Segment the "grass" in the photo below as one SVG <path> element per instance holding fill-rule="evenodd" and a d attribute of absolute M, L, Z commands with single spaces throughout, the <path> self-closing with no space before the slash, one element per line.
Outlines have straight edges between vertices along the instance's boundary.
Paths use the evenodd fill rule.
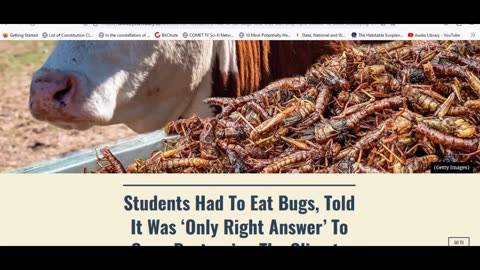
<path fill-rule="evenodd" d="M 53 49 L 57 41 L 4 41 L 0 41 L 0 73 L 4 74 L 10 72 L 17 72 L 26 66 L 32 66 L 40 67 L 47 58 Z"/>

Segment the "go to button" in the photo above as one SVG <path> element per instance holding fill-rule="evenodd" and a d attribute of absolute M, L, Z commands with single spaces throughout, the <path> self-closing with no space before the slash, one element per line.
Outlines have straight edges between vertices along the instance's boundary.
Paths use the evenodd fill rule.
<path fill-rule="evenodd" d="M 470 246 L 470 237 L 448 237 L 448 246 Z"/>

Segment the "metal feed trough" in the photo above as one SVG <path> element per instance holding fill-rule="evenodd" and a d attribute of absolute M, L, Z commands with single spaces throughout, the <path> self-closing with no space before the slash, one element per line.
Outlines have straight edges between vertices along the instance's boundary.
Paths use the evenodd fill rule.
<path fill-rule="evenodd" d="M 153 151 L 163 149 L 163 145 L 162 140 L 175 138 L 177 136 L 168 135 L 162 130 L 121 140 L 115 143 L 100 145 L 94 148 L 76 151 L 63 156 L 40 162 L 21 168 L 10 171 L 8 173 L 83 173 L 85 167 L 89 171 L 97 170 L 99 168 L 96 162 L 97 161 L 95 149 L 97 150 L 100 156 L 99 149 L 105 146 L 109 146 L 113 154 L 126 166 L 134 162 L 135 158 L 145 159 L 149 157 Z"/>

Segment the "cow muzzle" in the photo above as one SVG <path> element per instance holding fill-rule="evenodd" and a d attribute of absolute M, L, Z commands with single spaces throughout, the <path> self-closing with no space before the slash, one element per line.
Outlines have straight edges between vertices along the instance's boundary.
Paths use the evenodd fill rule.
<path fill-rule="evenodd" d="M 31 113 L 35 118 L 52 122 L 58 121 L 69 122 L 77 121 L 69 109 L 74 103 L 74 99 L 78 89 L 78 81 L 75 76 L 61 71 L 42 69 L 34 74 L 31 82 L 29 108 Z"/>

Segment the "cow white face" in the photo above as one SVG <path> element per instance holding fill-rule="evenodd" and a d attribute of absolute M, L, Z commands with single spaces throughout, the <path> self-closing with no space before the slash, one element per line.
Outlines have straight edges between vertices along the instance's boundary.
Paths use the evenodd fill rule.
<path fill-rule="evenodd" d="M 60 41 L 40 70 L 34 73 L 31 85 L 29 106 L 33 116 L 38 119 L 48 121 L 63 128 L 84 130 L 94 125 L 107 125 L 119 123 L 125 123 L 138 132 L 145 132 L 161 128 L 168 121 L 178 118 L 191 104 L 194 90 L 201 82 L 210 69 L 212 60 L 212 42 L 191 41 Z"/>
<path fill-rule="evenodd" d="M 41 120 L 47 120 L 58 126 L 65 128 L 85 129 L 95 125 L 106 125 L 111 123 L 114 117 L 115 109 L 134 97 L 140 87 L 144 82 L 155 63 L 157 59 L 157 50 L 154 42 L 108 41 L 60 41 L 42 68 L 33 75 L 30 99 L 30 109 L 33 116 Z"/>

